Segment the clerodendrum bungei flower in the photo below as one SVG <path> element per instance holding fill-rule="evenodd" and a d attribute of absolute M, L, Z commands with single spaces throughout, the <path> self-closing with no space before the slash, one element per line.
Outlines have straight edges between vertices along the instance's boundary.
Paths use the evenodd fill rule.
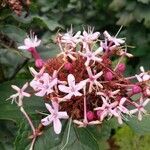
<path fill-rule="evenodd" d="M 60 120 L 61 119 L 67 119 L 70 117 L 66 114 L 68 113 L 64 111 L 60 111 L 59 113 L 59 104 L 56 102 L 52 102 L 53 109 L 48 103 L 45 103 L 45 105 L 48 110 L 51 114 L 46 117 L 45 118 L 41 120 L 41 123 L 45 126 L 46 126 L 52 123 L 53 121 L 54 130 L 56 134 L 59 134 L 61 132 L 62 126 Z"/>
<path fill-rule="evenodd" d="M 12 103 L 15 101 L 20 107 L 22 104 L 22 99 L 25 97 L 30 97 L 31 95 L 29 93 L 25 92 L 25 89 L 28 87 L 28 83 L 25 83 L 22 88 L 20 88 L 15 85 L 11 85 L 12 88 L 17 91 L 17 93 L 10 96 L 7 100 L 10 99 L 12 99 Z"/>
<path fill-rule="evenodd" d="M 18 47 L 18 49 L 23 49 L 24 51 L 24 49 L 29 51 L 29 53 L 30 51 L 35 60 L 35 65 L 37 68 L 41 68 L 42 67 L 44 62 L 43 61 L 37 51 L 36 48 L 37 47 L 40 45 L 41 41 L 42 40 L 38 40 L 36 34 L 34 37 L 34 33 L 31 33 L 29 37 L 28 35 L 26 39 L 25 37 L 24 44 L 24 45 Z"/>
<path fill-rule="evenodd" d="M 146 114 L 145 106 L 150 102 L 150 71 L 145 71 L 143 67 L 140 67 L 141 73 L 128 77 L 125 76 L 125 72 L 127 67 L 122 61 L 125 57 L 132 57 L 133 55 L 127 52 L 127 46 L 125 43 L 125 39 L 112 36 L 106 31 L 104 33 L 103 39 L 99 38 L 100 32 L 94 32 L 90 27 L 88 31 L 84 30 L 83 32 L 79 31 L 75 34 L 72 29 L 68 32 L 64 34 L 63 33 L 59 33 L 56 38 L 56 42 L 60 49 L 60 54 L 53 58 L 46 60 L 37 70 L 31 67 L 29 69 L 34 79 L 29 84 L 32 88 L 31 94 L 32 93 L 36 96 L 43 97 L 46 107 L 50 113 L 45 118 L 41 119 L 42 126 L 46 126 L 53 123 L 54 130 L 58 135 L 61 131 L 62 127 L 60 119 L 65 119 L 72 118 L 74 123 L 81 127 L 85 127 L 88 125 L 93 125 L 103 123 L 103 121 L 113 117 L 121 124 L 129 117 L 133 115 L 137 116 L 139 120 L 142 120 L 143 115 Z M 24 41 L 24 46 L 17 47 L 21 49 L 26 49 L 32 53 L 36 60 L 39 58 L 35 49 L 40 43 L 36 36 L 32 36 L 31 38 L 27 37 Z M 18 92 L 10 97 L 14 101 L 19 96 L 22 100 L 24 96 L 28 97 L 31 95 L 23 91 L 26 89 L 26 83 L 21 90 L 15 86 L 11 86 Z M 119 58 L 116 66 L 115 67 L 112 58 Z M 132 98 L 138 93 L 141 97 L 135 96 L 137 97 L 133 102 Z"/>

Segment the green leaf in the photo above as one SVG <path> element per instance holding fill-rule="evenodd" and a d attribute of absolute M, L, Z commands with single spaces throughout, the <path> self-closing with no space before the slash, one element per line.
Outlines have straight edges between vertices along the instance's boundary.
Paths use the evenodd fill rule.
<path fill-rule="evenodd" d="M 49 30 L 54 31 L 56 28 L 61 27 L 62 27 L 57 21 L 53 20 L 50 20 L 52 19 L 45 17 L 41 17 L 37 16 L 32 19 L 37 19 L 41 21 L 47 26 Z"/>
<path fill-rule="evenodd" d="M 83 150 L 105 150 L 109 148 L 108 143 L 107 145 L 106 141 L 110 136 L 111 128 L 115 125 L 114 121 L 107 121 L 109 122 L 104 122 L 104 124 L 98 126 L 94 126 L 83 128 L 79 128 L 75 125 L 72 122 L 71 129 L 69 135 L 69 140 L 65 148 L 65 150 L 78 150 L 76 149 Z M 43 133 L 41 136 L 39 136 L 35 143 L 34 149 L 36 150 L 40 150 L 42 149 L 47 150 L 51 149 L 52 150 L 56 150 L 60 149 L 65 145 L 67 137 L 68 131 L 68 126 L 67 121 L 64 121 L 62 131 L 60 135 L 56 135 L 54 132 L 52 125 L 44 128 Z M 22 124 L 18 133 L 18 135 L 15 142 L 15 149 L 18 150 L 22 149 L 26 150 L 29 149 L 31 141 L 28 138 L 30 130 L 27 124 Z"/>
<path fill-rule="evenodd" d="M 62 27 L 56 20 L 49 18 L 45 16 L 33 15 L 28 16 L 30 17 L 25 18 L 22 16 L 21 18 L 16 16 L 13 17 L 20 22 L 27 24 L 31 23 L 40 25 L 41 27 L 42 24 L 46 26 L 50 31 L 54 31 L 56 28 L 61 27 L 62 29 Z"/>
<path fill-rule="evenodd" d="M 110 3 L 109 8 L 114 11 L 118 11 L 125 6 L 126 2 L 125 0 L 114 0 Z"/>
<path fill-rule="evenodd" d="M 149 136 L 150 132 L 150 127 L 149 126 L 150 122 L 150 118 L 148 114 L 147 116 L 144 116 L 142 120 L 143 121 L 139 121 L 137 117 L 133 117 L 128 119 L 130 120 L 126 122 L 133 130 L 134 132 L 142 135 L 147 135 L 148 134 Z"/>
<path fill-rule="evenodd" d="M 119 19 L 116 24 L 118 25 L 122 25 L 126 26 L 130 24 L 134 19 L 133 14 L 132 13 L 124 12 L 123 13 L 119 13 L 118 12 L 117 17 L 119 17 Z"/>
<path fill-rule="evenodd" d="M 6 120 L 0 120 L 0 150 L 6 150 L 10 149 L 8 150 L 13 150 L 13 142 L 15 138 L 16 134 L 16 126 L 14 122 Z"/>
<path fill-rule="evenodd" d="M 138 0 L 136 1 L 140 2 L 144 4 L 148 4 L 150 1 L 150 0 Z"/>
<path fill-rule="evenodd" d="M 1 32 L 9 37 L 9 38 L 18 43 L 22 43 L 24 39 L 26 36 L 26 32 L 22 29 L 16 26 L 12 25 L 3 25 L 5 26 L 0 26 L 0 28 Z"/>

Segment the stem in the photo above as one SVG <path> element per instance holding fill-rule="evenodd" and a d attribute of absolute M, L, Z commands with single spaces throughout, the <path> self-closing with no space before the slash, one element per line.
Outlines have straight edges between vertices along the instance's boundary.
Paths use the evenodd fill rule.
<path fill-rule="evenodd" d="M 33 150 L 34 145 L 36 140 L 36 131 L 34 126 L 30 118 L 22 106 L 21 105 L 20 110 L 23 114 L 27 120 L 33 132 L 33 136 L 35 136 L 33 139 L 30 147 L 29 150 Z"/>
<path fill-rule="evenodd" d="M 116 38 L 122 29 L 123 27 L 123 25 L 122 25 L 116 34 L 115 37 Z"/>
<path fill-rule="evenodd" d="M 114 69 L 115 72 L 116 70 L 124 57 L 123 55 L 122 55 L 117 64 L 115 68 Z"/>
<path fill-rule="evenodd" d="M 30 148 L 29 149 L 29 150 L 33 150 L 34 144 L 36 140 L 36 137 L 33 138 Z"/>
<path fill-rule="evenodd" d="M 84 86 L 84 118 L 83 122 L 87 124 L 88 123 L 87 116 L 87 111 L 86 100 L 86 96 L 85 92 L 86 94 L 85 88 Z"/>
<path fill-rule="evenodd" d="M 124 55 L 122 55 L 117 64 L 114 70 L 115 72 L 116 70 L 124 57 Z M 125 54 L 127 51 L 127 47 L 125 50 Z"/>
<path fill-rule="evenodd" d="M 33 135 L 35 135 L 35 128 L 30 118 L 22 106 L 21 105 L 20 110 L 23 114 L 27 120 L 33 132 Z"/>
<path fill-rule="evenodd" d="M 69 139 L 71 126 L 72 120 L 72 118 L 70 118 L 70 120 L 68 130 L 66 142 L 62 148 L 60 149 L 63 150 L 65 148 L 68 143 Z"/>

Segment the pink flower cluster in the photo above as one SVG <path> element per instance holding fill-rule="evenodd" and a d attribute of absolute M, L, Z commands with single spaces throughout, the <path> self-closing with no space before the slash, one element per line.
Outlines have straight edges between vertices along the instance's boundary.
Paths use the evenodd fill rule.
<path fill-rule="evenodd" d="M 132 117 L 133 114 L 137 114 L 139 120 L 142 120 L 142 116 L 147 113 L 145 106 L 150 102 L 150 85 L 149 87 L 150 76 L 149 72 L 146 72 L 143 67 L 140 67 L 141 73 L 135 75 L 131 77 L 125 77 L 124 73 L 126 69 L 126 65 L 122 62 L 124 57 L 133 57 L 133 55 L 127 52 L 127 46 L 125 43 L 125 39 L 112 36 L 106 31 L 103 33 L 104 39 L 99 39 L 100 33 L 98 32 L 94 32 L 90 27 L 88 31 L 79 31 L 74 34 L 72 30 L 64 34 L 59 33 L 57 36 L 56 41 L 61 51 L 55 59 L 61 59 L 61 65 L 57 64 L 53 66 L 49 66 L 49 62 L 45 62 L 45 64 L 40 65 L 36 63 L 37 67 L 41 68 L 38 73 L 34 68 L 30 67 L 30 71 L 34 78 L 29 85 L 33 88 L 35 96 L 44 97 L 50 97 L 50 99 L 52 106 L 47 102 L 44 104 L 50 113 L 46 117 L 41 120 L 42 125 L 46 126 L 53 123 L 55 134 L 60 134 L 62 126 L 60 120 L 61 119 L 67 119 L 73 117 L 74 122 L 81 127 L 84 127 L 88 125 L 93 125 L 102 123 L 104 119 L 115 117 L 121 125 L 125 119 L 126 121 L 128 116 Z M 35 57 L 35 61 L 41 59 L 35 49 L 41 42 L 36 36 L 30 39 L 29 37 L 24 40 L 24 46 L 20 46 L 19 49 L 26 49 L 32 53 Z M 79 107 L 83 102 L 82 113 L 79 118 L 71 116 L 73 111 L 63 105 L 64 104 L 69 107 L 69 101 L 76 101 L 77 97 L 79 101 Z M 10 97 L 14 101 L 18 97 L 22 99 L 24 96 L 28 97 L 31 95 L 23 91 L 26 89 L 27 84 L 25 84 L 21 90 L 15 86 L 11 86 L 18 92 Z M 111 56 L 115 56 L 119 57 L 116 67 L 112 65 Z M 77 64 L 78 62 L 83 63 L 84 68 L 78 68 Z M 133 96 L 138 94 L 139 96 L 136 100 L 132 100 Z M 79 70 L 83 70 L 83 72 L 77 72 L 75 66 Z M 50 74 L 49 70 L 54 67 Z M 58 65 L 58 69 L 53 69 Z"/>

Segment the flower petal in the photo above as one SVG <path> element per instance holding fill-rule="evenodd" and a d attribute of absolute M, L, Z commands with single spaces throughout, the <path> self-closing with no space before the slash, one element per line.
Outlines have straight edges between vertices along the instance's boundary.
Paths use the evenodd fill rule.
<path fill-rule="evenodd" d="M 45 104 L 45 105 L 48 111 L 52 114 L 54 111 L 54 110 L 51 106 L 50 104 L 46 103 Z"/>
<path fill-rule="evenodd" d="M 52 105 L 54 109 L 55 112 L 58 112 L 59 106 L 59 104 L 57 102 L 53 101 L 52 100 Z"/>
<path fill-rule="evenodd" d="M 28 86 L 28 82 L 26 82 L 23 86 L 21 90 L 24 91 Z"/>
<path fill-rule="evenodd" d="M 71 98 L 73 95 L 73 93 L 71 93 L 67 94 L 64 98 L 63 96 L 63 99 L 71 99 Z"/>
<path fill-rule="evenodd" d="M 25 46 L 27 46 L 29 48 L 33 47 L 33 43 L 30 38 L 26 38 L 24 41 Z"/>
<path fill-rule="evenodd" d="M 148 97 L 143 103 L 142 105 L 145 106 L 150 102 L 150 99 Z"/>
<path fill-rule="evenodd" d="M 69 87 L 74 87 L 75 85 L 75 77 L 71 74 L 69 74 L 67 78 L 68 80 Z"/>
<path fill-rule="evenodd" d="M 24 45 L 20 46 L 17 48 L 20 49 L 26 50 L 30 47 L 28 47 Z"/>
<path fill-rule="evenodd" d="M 139 109 L 132 109 L 134 110 L 130 110 L 130 114 L 134 114 L 139 111 L 137 110 Z"/>
<path fill-rule="evenodd" d="M 69 93 L 70 89 L 71 88 L 64 85 L 58 85 L 58 87 L 60 91 L 65 93 Z"/>
<path fill-rule="evenodd" d="M 46 90 L 42 89 L 34 95 L 42 97 L 46 94 Z"/>
<path fill-rule="evenodd" d="M 67 112 L 63 111 L 64 112 L 58 112 L 58 118 L 67 119 L 70 117 L 68 116 Z"/>
<path fill-rule="evenodd" d="M 54 130 L 56 134 L 60 134 L 62 127 L 62 125 L 59 119 L 57 118 L 56 117 L 53 121 Z"/>
<path fill-rule="evenodd" d="M 12 88 L 17 91 L 20 91 L 20 88 L 15 85 L 11 85 Z"/>
<path fill-rule="evenodd" d="M 30 97 L 31 95 L 31 94 L 24 92 L 21 94 L 26 97 Z"/>
<path fill-rule="evenodd" d="M 77 96 L 81 96 L 83 95 L 79 92 L 77 91 L 73 93 L 75 94 L 73 95 Z"/>
<path fill-rule="evenodd" d="M 55 118 L 51 115 L 48 115 L 48 116 L 42 119 L 41 122 L 44 126 L 46 126 L 50 124 L 50 122 L 51 124 L 54 119 Z"/>

